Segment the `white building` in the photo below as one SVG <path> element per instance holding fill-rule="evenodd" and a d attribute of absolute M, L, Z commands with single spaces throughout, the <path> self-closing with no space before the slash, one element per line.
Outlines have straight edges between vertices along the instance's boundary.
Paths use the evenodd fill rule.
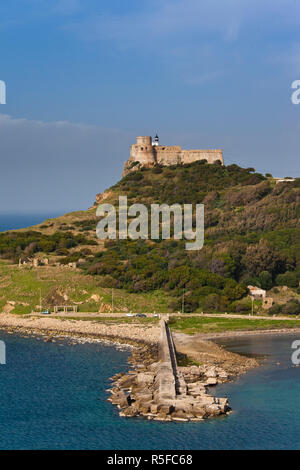
<path fill-rule="evenodd" d="M 266 296 L 266 290 L 260 288 L 256 286 L 252 286 L 251 285 L 247 286 L 250 292 L 250 295 L 255 298 L 260 299 L 265 298 Z"/>

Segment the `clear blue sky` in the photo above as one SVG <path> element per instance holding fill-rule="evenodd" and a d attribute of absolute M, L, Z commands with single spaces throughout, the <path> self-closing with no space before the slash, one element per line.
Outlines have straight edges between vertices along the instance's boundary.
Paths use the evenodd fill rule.
<path fill-rule="evenodd" d="M 158 132 L 163 144 L 178 144 L 186 148 L 224 148 L 225 163 L 236 163 L 278 176 L 300 176 L 299 151 L 300 107 L 291 103 L 291 82 L 300 78 L 300 1 L 294 0 L 15 0 L 0 3 L 0 78 L 7 84 L 7 105 L 0 105 L 0 150 L 1 166 L 0 211 L 58 211 L 86 208 L 93 203 L 95 195 L 118 180 L 136 135 L 153 135 Z"/>

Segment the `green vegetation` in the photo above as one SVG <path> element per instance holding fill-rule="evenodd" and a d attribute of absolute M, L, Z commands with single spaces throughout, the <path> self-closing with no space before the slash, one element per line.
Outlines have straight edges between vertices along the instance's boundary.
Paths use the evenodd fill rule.
<path fill-rule="evenodd" d="M 42 308 L 51 308 L 55 305 L 66 305 L 78 304 L 78 312 L 98 312 L 100 309 L 105 312 L 110 312 L 112 303 L 112 290 L 102 286 L 102 277 L 90 276 L 67 268 L 51 266 L 36 269 L 30 268 L 19 268 L 6 262 L 0 261 L 0 289 L 1 293 L 0 304 L 0 312 L 5 307 L 9 306 L 7 302 L 14 302 L 12 313 L 24 314 L 37 311 L 40 303 L 40 292 L 42 297 Z M 168 295 L 158 290 L 144 294 L 136 293 L 129 293 L 121 289 L 114 289 L 113 293 L 114 305 L 114 311 L 121 312 L 167 312 L 167 305 L 170 300 Z"/>
<path fill-rule="evenodd" d="M 195 317 L 187 315 L 188 316 L 175 317 L 171 317 L 169 323 L 171 329 L 183 332 L 187 334 L 204 333 L 219 333 L 227 331 L 259 330 L 270 329 L 293 328 L 300 328 L 300 320 L 276 320 L 254 319 L 247 318 L 243 319 L 239 318 L 213 317 Z"/>
<path fill-rule="evenodd" d="M 31 257 L 38 252 L 51 253 L 63 251 L 81 245 L 93 245 L 98 244 L 93 240 L 89 240 L 81 235 L 75 235 L 71 232 L 57 232 L 52 235 L 46 235 L 40 232 L 31 230 L 29 231 L 17 231 L 0 233 L 0 255 L 4 258 L 10 259 L 15 262 L 17 262 L 19 258 L 26 258 Z"/>
<path fill-rule="evenodd" d="M 245 169 L 241 168 L 237 165 L 231 165 L 226 167 L 219 164 L 205 164 L 205 160 L 189 164 L 178 166 L 161 167 L 157 166 L 152 169 L 144 169 L 130 173 L 114 186 L 110 189 L 127 194 L 131 204 L 134 200 L 146 202 L 149 197 L 151 202 L 172 204 L 177 203 L 181 204 L 186 203 L 200 203 L 209 192 L 220 190 L 222 191 L 227 188 L 238 185 L 256 185 L 266 179 L 263 175 L 254 172 L 253 168 Z"/>
<path fill-rule="evenodd" d="M 258 286 L 268 290 L 275 286 L 287 286 L 297 292 L 300 279 L 300 178 L 292 182 L 276 184 L 270 174 L 263 176 L 251 168 L 244 169 L 236 165 L 223 166 L 219 164 L 208 165 L 204 160 L 190 164 L 165 167 L 158 166 L 131 172 L 106 192 L 105 202 L 115 204 L 120 194 L 128 195 L 128 204 L 141 202 L 148 206 L 153 203 L 203 203 L 205 207 L 205 240 L 203 249 L 195 252 L 185 251 L 185 241 L 165 240 L 150 241 L 140 240 L 136 241 L 122 240 L 101 242 L 94 237 L 97 219 L 94 209 L 76 212 L 47 221 L 33 230 L 17 231 L 0 234 L 0 256 L 15 262 L 20 258 L 32 257 L 36 253 L 44 253 L 65 265 L 76 260 L 83 272 L 74 294 L 68 286 L 69 301 L 84 302 L 78 306 L 81 311 L 95 310 L 95 305 L 88 297 L 91 291 L 83 287 L 89 294 L 81 300 L 80 287 L 92 282 L 94 290 L 100 287 L 103 304 L 109 304 L 111 288 L 115 289 L 121 299 L 119 306 L 137 311 L 181 311 L 183 295 L 185 312 L 226 312 L 249 313 L 252 305 L 247 297 L 249 284 Z M 297 314 L 298 306 L 285 298 L 286 306 L 276 308 L 287 314 Z M 22 281 L 16 273 L 14 282 L 29 283 L 27 290 L 32 293 L 36 287 L 31 288 L 28 274 L 24 274 Z M 64 291 L 68 279 L 73 279 L 69 270 L 57 284 Z M 53 303 L 56 295 L 48 286 L 45 298 Z M 29 299 L 24 288 L 25 303 L 37 303 L 36 293 Z M 27 308 L 19 306 L 14 309 L 19 312 Z M 7 300 L 6 293 L 0 303 Z"/>

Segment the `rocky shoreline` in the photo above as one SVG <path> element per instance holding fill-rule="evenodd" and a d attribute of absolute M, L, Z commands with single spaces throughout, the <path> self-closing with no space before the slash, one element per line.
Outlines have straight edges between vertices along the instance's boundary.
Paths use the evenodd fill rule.
<path fill-rule="evenodd" d="M 113 381 L 112 388 L 107 390 L 111 395 L 108 399 L 111 403 L 119 408 L 119 415 L 123 417 L 135 417 L 140 416 L 150 419 L 162 421 L 201 421 L 210 417 L 218 416 L 230 413 L 231 411 L 227 398 L 217 398 L 212 396 L 208 393 L 209 387 L 225 382 L 231 378 L 227 374 L 221 367 L 200 366 L 180 367 L 180 370 L 183 375 L 188 387 L 188 394 L 194 402 L 192 406 L 184 400 L 180 403 L 177 399 L 175 405 L 168 403 L 157 403 L 156 396 L 158 391 L 156 380 L 158 369 L 158 363 L 154 361 L 154 357 L 151 353 L 151 348 L 146 347 L 133 351 L 130 362 L 134 368 L 127 373 L 114 375 L 111 380 Z"/>
<path fill-rule="evenodd" d="M 176 396 L 171 397 L 163 392 L 174 386 L 168 378 L 170 374 L 160 352 L 159 327 L 146 328 L 138 325 L 109 325 L 97 324 L 87 321 L 61 320 L 46 318 L 27 318 L 0 315 L 0 328 L 11 334 L 20 334 L 24 336 L 37 336 L 47 342 L 55 342 L 59 339 L 69 339 L 72 344 L 88 342 L 99 342 L 121 348 L 131 348 L 131 355 L 128 361 L 131 367 L 128 372 L 113 377 L 108 400 L 119 408 L 120 416 L 129 417 L 142 416 L 148 419 L 167 421 L 197 421 L 212 417 L 230 413 L 231 409 L 227 398 L 217 398 L 209 394 L 210 388 L 231 379 L 259 364 L 256 360 L 228 352 L 211 341 L 206 341 L 179 333 L 173 334 L 176 341 L 176 350 L 183 362 L 176 364 L 177 386 L 182 389 Z M 191 357 L 195 363 L 190 365 Z"/>

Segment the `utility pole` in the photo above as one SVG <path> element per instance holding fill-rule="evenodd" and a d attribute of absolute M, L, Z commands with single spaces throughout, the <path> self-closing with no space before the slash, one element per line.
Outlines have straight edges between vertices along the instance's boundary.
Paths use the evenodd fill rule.
<path fill-rule="evenodd" d="M 255 297 L 251 296 L 252 304 L 252 317 L 254 314 L 254 298 Z"/>
<path fill-rule="evenodd" d="M 184 314 L 184 302 L 185 298 L 184 300 L 185 293 L 185 289 L 183 289 L 182 302 L 182 314 Z"/>
<path fill-rule="evenodd" d="M 112 313 L 114 310 L 114 292 L 112 287 Z"/>
<path fill-rule="evenodd" d="M 40 311 L 42 311 L 42 299 L 41 292 L 41 288 L 39 288 L 40 296 Z"/>

